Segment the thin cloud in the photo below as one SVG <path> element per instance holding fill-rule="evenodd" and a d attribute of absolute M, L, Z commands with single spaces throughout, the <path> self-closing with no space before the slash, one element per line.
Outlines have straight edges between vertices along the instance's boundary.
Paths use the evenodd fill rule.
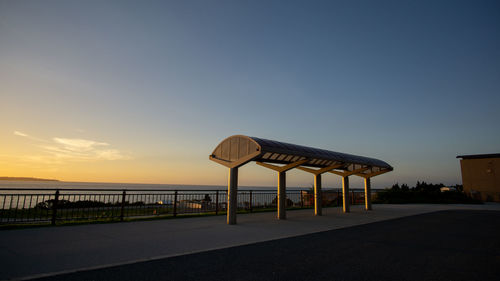
<path fill-rule="evenodd" d="M 95 147 L 100 146 L 109 146 L 109 144 L 108 143 L 93 141 L 94 140 L 77 139 L 59 138 L 55 137 L 57 138 L 53 138 L 54 142 L 63 145 L 65 149 L 72 151 L 90 151 L 95 149 Z"/>
<path fill-rule="evenodd" d="M 132 159 L 132 157 L 124 154 L 117 149 L 112 148 L 109 143 L 98 141 L 78 138 L 78 139 L 58 137 L 55 137 L 50 140 L 39 139 L 19 131 L 15 131 L 14 134 L 23 137 L 39 142 L 38 146 L 46 155 L 31 155 L 23 157 L 23 159 L 29 162 L 36 162 L 46 164 L 63 164 L 70 161 L 92 161 L 105 160 L 109 161 L 118 160 L 125 160 Z"/>
<path fill-rule="evenodd" d="M 108 160 L 126 160 L 131 159 L 131 157 L 126 155 L 124 155 L 119 151 L 115 149 L 110 149 L 108 150 L 101 150 L 95 151 L 96 154 L 99 159 Z"/>
<path fill-rule="evenodd" d="M 62 159 L 78 161 L 107 160 L 122 160 L 131 159 L 131 157 L 123 154 L 118 149 L 107 148 L 111 145 L 105 142 L 83 139 L 74 139 L 55 137 L 53 140 L 55 145 L 47 146 L 42 146 L 46 151 L 51 153 L 59 159 Z"/>
<path fill-rule="evenodd" d="M 20 136 L 23 137 L 27 137 L 30 136 L 26 134 L 19 131 L 14 131 L 14 135 Z"/>
<path fill-rule="evenodd" d="M 39 142 L 47 142 L 46 140 L 40 139 L 32 136 L 23 132 L 19 131 L 14 131 L 14 135 L 26 138 Z"/>

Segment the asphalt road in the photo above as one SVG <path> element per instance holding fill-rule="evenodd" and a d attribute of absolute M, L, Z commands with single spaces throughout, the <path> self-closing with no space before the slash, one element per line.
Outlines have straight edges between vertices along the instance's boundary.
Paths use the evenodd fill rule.
<path fill-rule="evenodd" d="M 38 280 L 253 280 L 431 280 L 499 280 L 500 272 L 500 211 L 442 211 L 379 222 L 342 229 L 259 243 L 133 264 L 43 278 Z"/>

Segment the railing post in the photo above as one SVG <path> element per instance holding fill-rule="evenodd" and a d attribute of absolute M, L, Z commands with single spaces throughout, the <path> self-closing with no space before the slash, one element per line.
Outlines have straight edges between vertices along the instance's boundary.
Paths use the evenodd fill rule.
<path fill-rule="evenodd" d="M 219 192 L 217 189 L 216 194 L 216 201 L 215 212 L 216 216 L 218 214 L 219 206 Z"/>
<path fill-rule="evenodd" d="M 250 212 L 254 211 L 253 210 L 252 206 L 253 198 L 252 190 L 250 190 L 249 199 L 250 203 L 249 201 L 250 207 L 249 205 L 250 209 Z"/>
<path fill-rule="evenodd" d="M 173 216 L 176 216 L 177 214 L 177 202 L 178 192 L 179 191 L 175 190 L 174 199 L 174 203 Z"/>
<path fill-rule="evenodd" d="M 59 190 L 56 190 L 55 195 L 55 197 L 52 208 L 53 210 L 52 215 L 51 224 L 54 225 L 56 224 L 57 212 L 57 207 L 59 199 L 59 194 L 60 194 Z"/>
<path fill-rule="evenodd" d="M 123 190 L 122 197 L 121 205 L 120 216 L 120 220 L 123 221 L 124 219 L 124 213 L 126 196 L 126 192 L 127 191 Z"/>

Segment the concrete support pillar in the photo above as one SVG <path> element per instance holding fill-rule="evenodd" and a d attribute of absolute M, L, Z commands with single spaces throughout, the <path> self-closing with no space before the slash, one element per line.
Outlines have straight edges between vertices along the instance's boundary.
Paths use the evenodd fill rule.
<path fill-rule="evenodd" d="M 278 206 L 278 219 L 282 220 L 286 219 L 286 172 L 278 172 L 278 196 L 277 200 Z"/>
<path fill-rule="evenodd" d="M 321 216 L 322 214 L 322 195 L 321 186 L 322 188 L 321 181 L 321 174 L 318 174 L 314 176 L 314 200 L 315 216 Z"/>
<path fill-rule="evenodd" d="M 227 206 L 227 224 L 236 224 L 237 199 L 238 179 L 238 168 L 230 168 L 229 171 L 228 181 Z"/>
<path fill-rule="evenodd" d="M 346 177 L 342 177 L 342 183 L 343 201 L 343 212 L 346 213 L 350 212 L 349 190 L 349 180 L 348 176 L 344 176 Z"/>
<path fill-rule="evenodd" d="M 370 178 L 366 178 L 364 179 L 365 187 L 365 209 L 368 210 L 372 210 L 371 197 L 371 182 Z"/>

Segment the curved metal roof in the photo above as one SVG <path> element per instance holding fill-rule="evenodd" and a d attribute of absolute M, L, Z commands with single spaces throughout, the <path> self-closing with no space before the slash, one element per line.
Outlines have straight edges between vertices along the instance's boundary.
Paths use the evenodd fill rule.
<path fill-rule="evenodd" d="M 351 171 L 365 167 L 370 169 L 370 172 L 378 172 L 382 170 L 392 170 L 393 168 L 387 163 L 378 159 L 337 152 L 294 144 L 287 143 L 260 138 L 241 135 L 235 135 L 227 138 L 218 145 L 210 156 L 210 159 L 226 166 L 231 167 L 238 167 L 250 161 L 284 164 L 290 164 L 300 160 L 309 160 L 300 166 L 306 166 L 322 168 L 328 167 L 337 164 L 343 164 L 339 170 Z"/>

